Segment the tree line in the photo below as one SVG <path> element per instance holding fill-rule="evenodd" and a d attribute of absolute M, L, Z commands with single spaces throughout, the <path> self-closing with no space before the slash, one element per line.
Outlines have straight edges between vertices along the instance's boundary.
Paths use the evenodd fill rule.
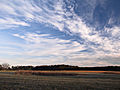
<path fill-rule="evenodd" d="M 111 66 L 97 67 L 82 67 L 67 65 L 63 65 L 65 64 L 59 65 L 51 65 L 37 66 L 14 66 L 10 67 L 10 65 L 6 63 L 5 63 L 1 65 L 0 66 L 0 70 L 95 70 L 100 71 L 98 70 L 103 71 L 120 71 L 120 66 Z"/>

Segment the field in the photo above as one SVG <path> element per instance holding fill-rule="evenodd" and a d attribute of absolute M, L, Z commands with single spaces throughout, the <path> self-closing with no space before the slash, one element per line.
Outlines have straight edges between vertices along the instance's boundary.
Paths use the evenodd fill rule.
<path fill-rule="evenodd" d="M 120 72 L 112 71 L 16 71 L 1 71 L 0 74 L 0 90 L 120 90 Z"/>

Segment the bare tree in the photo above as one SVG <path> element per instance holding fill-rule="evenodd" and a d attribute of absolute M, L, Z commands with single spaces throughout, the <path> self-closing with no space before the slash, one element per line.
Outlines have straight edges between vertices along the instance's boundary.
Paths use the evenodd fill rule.
<path fill-rule="evenodd" d="M 4 63 L 1 65 L 3 69 L 9 69 L 10 65 L 8 63 Z"/>
<path fill-rule="evenodd" d="M 0 70 L 2 70 L 2 65 L 0 65 Z"/>

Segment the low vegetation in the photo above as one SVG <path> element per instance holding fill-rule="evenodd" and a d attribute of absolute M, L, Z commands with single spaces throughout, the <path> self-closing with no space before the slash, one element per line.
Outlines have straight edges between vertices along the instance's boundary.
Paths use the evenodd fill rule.
<path fill-rule="evenodd" d="M 95 74 L 93 75 L 98 74 L 116 74 L 120 75 L 120 71 L 40 71 L 26 70 L 18 70 L 20 71 L 16 71 L 15 74 L 26 75 L 35 75 L 48 76 L 73 76 L 86 75 Z"/>
<path fill-rule="evenodd" d="M 120 90 L 120 66 L 115 66 L 97 67 L 82 67 L 66 65 L 58 65 L 40 66 L 11 66 L 10 68 L 10 65 L 6 63 L 5 63 L 1 65 L 0 66 L 0 90 Z"/>
<path fill-rule="evenodd" d="M 109 72 L 107 71 L 78 71 L 80 72 L 76 71 L 28 71 L 24 70 L 26 71 L 18 71 L 16 75 L 15 72 L 11 72 L 3 71 L 5 72 L 0 72 L 0 90 L 120 90 L 120 75 L 118 74 L 104 74 L 104 72 Z M 61 76 L 54 76 L 53 74 L 56 73 L 68 73 L 79 74 L 77 75 L 73 75 L 67 76 L 63 75 Z M 48 74 L 50 74 L 52 73 L 52 75 L 47 75 L 48 76 L 41 74 L 43 75 L 31 75 L 31 72 L 40 74 L 40 72 Z M 22 72 L 24 74 L 19 74 Z M 29 74 L 25 72 L 30 72 Z"/>

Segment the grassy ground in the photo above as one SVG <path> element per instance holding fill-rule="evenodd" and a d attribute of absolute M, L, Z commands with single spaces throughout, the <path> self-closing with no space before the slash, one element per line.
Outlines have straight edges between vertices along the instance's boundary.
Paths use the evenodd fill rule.
<path fill-rule="evenodd" d="M 83 72 L 79 72 L 81 74 L 74 76 L 47 76 L 31 75 L 17 75 L 12 72 L 8 71 L 10 72 L 0 72 L 0 90 L 120 90 L 120 74 L 109 73 L 105 74 L 103 73 Z M 77 72 L 73 72 L 76 73 L 78 73 Z M 69 73 L 68 71 L 67 73 Z M 86 73 L 88 74 L 85 74 Z"/>
<path fill-rule="evenodd" d="M 94 75 L 98 74 L 96 75 L 103 74 L 119 74 L 120 76 L 120 71 L 69 71 L 71 70 L 65 71 L 67 70 L 61 71 L 42 71 L 28 70 L 20 70 L 16 72 L 16 74 L 20 74 L 24 75 L 28 74 L 26 75 L 32 75 L 30 74 L 35 75 L 42 75 L 55 76 L 66 76 L 64 75 L 69 76 L 82 75 L 89 75 L 94 74 Z"/>

